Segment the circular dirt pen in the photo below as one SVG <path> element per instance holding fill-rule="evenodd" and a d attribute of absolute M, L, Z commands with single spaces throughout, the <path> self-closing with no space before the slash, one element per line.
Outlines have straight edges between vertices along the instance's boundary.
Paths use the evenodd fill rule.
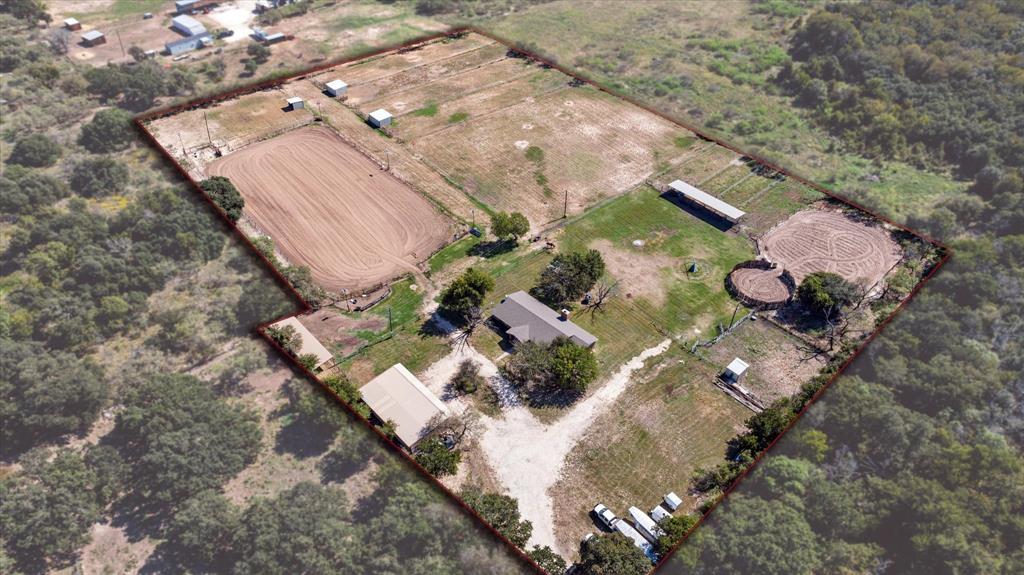
<path fill-rule="evenodd" d="M 834 272 L 848 280 L 866 286 L 874 286 L 899 260 L 901 255 L 899 246 L 885 227 L 865 225 L 837 211 L 807 210 L 795 214 L 765 235 L 760 242 L 761 251 L 766 257 L 791 273 L 797 285 L 809 274 L 821 271 Z"/>
<path fill-rule="evenodd" d="M 770 305 L 785 304 L 790 298 L 791 294 L 790 289 L 780 277 L 784 270 L 780 267 L 775 269 L 743 268 L 737 268 L 730 275 L 731 282 L 740 295 L 747 301 Z"/>

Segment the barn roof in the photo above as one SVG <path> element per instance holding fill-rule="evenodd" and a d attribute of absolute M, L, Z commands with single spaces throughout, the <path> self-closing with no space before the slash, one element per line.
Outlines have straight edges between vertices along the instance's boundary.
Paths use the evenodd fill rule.
<path fill-rule="evenodd" d="M 520 341 L 533 341 L 539 343 L 549 343 L 559 337 L 567 337 L 578 345 L 585 347 L 593 346 L 597 341 L 596 337 L 523 291 L 519 291 L 506 296 L 494 309 L 492 315 L 508 327 L 508 334 Z"/>
<path fill-rule="evenodd" d="M 91 30 L 82 34 L 81 38 L 86 41 L 92 41 L 103 37 L 104 35 L 103 33 L 97 30 Z"/>
<path fill-rule="evenodd" d="M 363 400 L 382 421 L 391 421 L 395 424 L 396 434 L 404 444 L 411 447 L 428 431 L 427 426 L 436 415 L 449 413 L 447 407 L 402 364 L 398 363 L 382 373 L 366 384 L 360 390 Z"/>
<path fill-rule="evenodd" d="M 297 355 L 314 354 L 317 358 L 317 362 L 316 367 L 319 367 L 333 359 L 333 354 L 295 317 L 291 317 L 272 324 L 272 327 L 278 328 L 282 328 L 286 326 L 292 326 L 302 339 L 302 345 Z"/>
<path fill-rule="evenodd" d="M 669 188 L 679 193 L 704 207 L 729 220 L 735 222 L 745 215 L 745 212 L 681 180 L 675 180 L 669 184 Z"/>
<path fill-rule="evenodd" d="M 338 90 L 347 87 L 347 85 L 343 80 L 337 79 L 326 83 L 325 86 L 332 90 Z"/>

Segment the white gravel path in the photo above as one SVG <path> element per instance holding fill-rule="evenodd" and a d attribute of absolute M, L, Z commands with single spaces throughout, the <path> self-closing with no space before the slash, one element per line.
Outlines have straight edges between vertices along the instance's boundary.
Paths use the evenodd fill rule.
<path fill-rule="evenodd" d="M 533 523 L 533 533 L 528 544 L 550 547 L 564 556 L 570 556 L 571 550 L 558 548 L 555 535 L 553 503 L 548 492 L 559 479 L 566 457 L 583 436 L 595 419 L 605 410 L 611 408 L 615 401 L 627 388 L 632 374 L 643 366 L 647 359 L 665 353 L 672 340 L 667 339 L 656 346 L 646 350 L 626 363 L 593 394 L 573 406 L 557 421 L 549 425 L 541 424 L 522 404 L 505 408 L 501 419 L 482 417 L 483 431 L 480 436 L 481 445 L 490 465 L 511 496 L 517 498 L 522 516 Z M 597 502 L 581 501 L 579 505 L 590 505 Z"/>

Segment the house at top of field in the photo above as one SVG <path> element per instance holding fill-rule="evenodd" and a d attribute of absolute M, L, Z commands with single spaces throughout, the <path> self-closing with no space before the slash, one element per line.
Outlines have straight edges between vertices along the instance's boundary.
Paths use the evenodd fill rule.
<path fill-rule="evenodd" d="M 531 341 L 541 344 L 547 344 L 559 337 L 565 337 L 581 347 L 590 348 L 597 342 L 597 338 L 568 319 L 567 313 L 556 312 L 524 291 L 518 291 L 505 297 L 492 311 L 492 316 L 503 325 L 509 337 L 515 342 Z"/>
<path fill-rule="evenodd" d="M 81 39 L 84 46 L 90 47 L 105 44 L 106 40 L 105 35 L 101 32 L 97 30 L 90 30 L 81 35 Z"/>
<path fill-rule="evenodd" d="M 63 21 L 63 25 L 66 30 L 72 31 L 76 31 L 81 29 L 82 27 L 81 23 L 77 19 L 73 18 L 68 18 Z"/>
<path fill-rule="evenodd" d="M 732 360 L 725 369 L 723 373 L 723 378 L 727 381 L 734 384 L 739 382 L 742 377 L 749 367 L 749 364 L 737 357 Z"/>
<path fill-rule="evenodd" d="M 672 513 L 670 512 L 660 505 L 657 505 L 651 510 L 650 515 L 654 520 L 655 522 L 659 523 L 669 518 L 673 517 Z"/>
<path fill-rule="evenodd" d="M 450 412 L 437 396 L 432 392 L 402 364 L 397 363 L 360 388 L 362 399 L 380 422 L 393 422 L 397 438 L 407 447 L 411 448 L 430 431 L 427 426 L 438 415 L 446 415 Z"/>
<path fill-rule="evenodd" d="M 738 222 L 746 214 L 743 211 L 681 180 L 675 180 L 668 185 L 669 189 L 679 194 L 689 201 L 734 224 Z"/>
<path fill-rule="evenodd" d="M 386 126 L 391 125 L 393 116 L 387 111 L 385 109 L 381 108 L 370 113 L 367 120 L 370 125 L 375 128 L 380 128 Z"/>
<path fill-rule="evenodd" d="M 174 56 L 212 45 L 213 41 L 210 32 L 206 32 L 197 35 L 179 39 L 165 44 L 165 48 L 168 54 Z"/>
<path fill-rule="evenodd" d="M 333 364 L 334 359 L 332 353 L 295 317 L 291 317 L 275 323 L 270 326 L 279 329 L 283 328 L 290 325 L 301 338 L 301 346 L 296 355 L 299 356 L 311 354 L 318 358 L 312 371 L 319 372 Z"/>
<path fill-rule="evenodd" d="M 348 86 L 345 82 L 339 79 L 335 79 L 325 84 L 325 90 L 328 95 L 335 97 L 345 94 Z"/>
<path fill-rule="evenodd" d="M 671 511 L 675 511 L 682 505 L 683 501 L 678 495 L 673 492 L 670 492 L 664 496 L 664 502 L 667 508 Z"/>
<path fill-rule="evenodd" d="M 173 17 L 172 21 L 172 28 L 181 33 L 187 37 L 199 35 L 207 32 L 205 26 L 197 20 L 187 15 L 181 15 Z"/>
<path fill-rule="evenodd" d="M 286 99 L 287 106 L 289 110 L 296 110 L 304 108 L 304 102 L 302 98 L 298 97 L 290 97 Z"/>
<path fill-rule="evenodd" d="M 614 523 L 613 528 L 628 539 L 646 555 L 652 562 L 656 562 L 657 557 L 650 542 L 635 529 L 628 524 L 625 520 L 619 519 Z"/>
<path fill-rule="evenodd" d="M 175 0 L 175 10 L 176 14 L 185 14 L 195 7 L 198 0 Z"/>
<path fill-rule="evenodd" d="M 666 533 L 662 530 L 652 518 L 635 506 L 631 506 L 628 511 L 637 529 L 646 539 L 652 543 L 657 543 L 658 539 Z"/>

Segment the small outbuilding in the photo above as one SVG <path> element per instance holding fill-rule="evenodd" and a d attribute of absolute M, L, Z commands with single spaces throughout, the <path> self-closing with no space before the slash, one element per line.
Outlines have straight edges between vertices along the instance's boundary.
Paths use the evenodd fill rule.
<path fill-rule="evenodd" d="M 175 9 L 177 14 L 185 14 L 194 8 L 197 3 L 197 0 L 175 0 Z"/>
<path fill-rule="evenodd" d="M 286 99 L 287 107 L 290 110 L 298 110 L 304 108 L 304 102 L 302 98 L 298 97 L 291 97 Z"/>
<path fill-rule="evenodd" d="M 186 36 L 195 36 L 206 33 L 206 29 L 204 25 L 194 18 L 187 15 L 181 15 L 173 17 L 172 21 L 172 28 Z"/>
<path fill-rule="evenodd" d="M 664 500 L 665 506 L 671 511 L 676 511 L 683 503 L 682 499 L 678 495 L 673 492 L 669 492 L 669 493 L 665 495 Z"/>
<path fill-rule="evenodd" d="M 84 46 L 89 47 L 105 44 L 106 42 L 106 38 L 104 34 L 97 30 L 90 30 L 81 35 L 81 41 Z"/>
<path fill-rule="evenodd" d="M 335 79 L 325 84 L 325 90 L 327 94 L 333 97 L 337 97 L 343 95 L 347 92 L 348 85 L 340 79 Z"/>
<path fill-rule="evenodd" d="M 374 128 L 379 128 L 391 125 L 393 117 L 389 112 L 384 109 L 377 109 L 369 114 L 367 122 Z"/>
<path fill-rule="evenodd" d="M 288 326 L 292 327 L 301 338 L 301 345 L 296 355 L 299 356 L 308 355 L 312 355 L 316 357 L 316 362 L 312 371 L 318 372 L 332 364 L 334 359 L 332 353 L 295 317 L 291 317 L 273 324 L 272 327 L 280 329 Z"/>
<path fill-rule="evenodd" d="M 208 31 L 198 35 L 179 39 L 165 44 L 165 48 L 168 54 L 173 56 L 192 51 L 211 44 L 212 38 Z"/>
<path fill-rule="evenodd" d="M 723 373 L 723 378 L 732 383 L 738 383 L 749 367 L 749 364 L 739 358 L 734 358 L 727 366 Z"/>
<path fill-rule="evenodd" d="M 660 523 L 666 519 L 673 517 L 672 513 L 670 512 L 660 505 L 656 505 L 650 512 L 650 516 L 658 523 Z"/>
<path fill-rule="evenodd" d="M 433 393 L 402 364 L 398 363 L 382 373 L 360 388 L 361 397 L 379 421 L 394 423 L 397 438 L 406 446 L 411 448 L 430 431 L 428 427 L 431 421 L 439 415 L 446 415 L 450 412 L 437 396 Z"/>
<path fill-rule="evenodd" d="M 81 23 L 75 18 L 68 18 L 63 21 L 64 29 L 71 31 L 76 31 L 81 29 L 82 27 Z"/>

